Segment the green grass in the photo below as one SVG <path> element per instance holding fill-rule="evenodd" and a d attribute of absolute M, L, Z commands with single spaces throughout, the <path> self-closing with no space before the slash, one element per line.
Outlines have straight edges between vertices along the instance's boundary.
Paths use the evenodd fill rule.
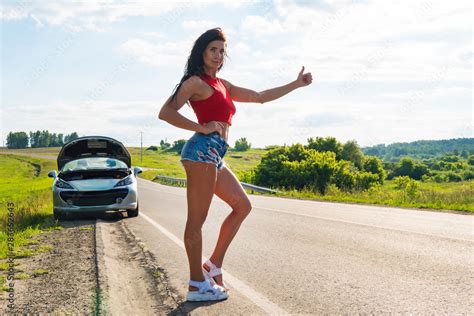
<path fill-rule="evenodd" d="M 393 181 L 387 181 L 381 186 L 377 186 L 365 191 L 350 193 L 340 191 L 337 187 L 331 186 L 325 195 L 318 194 L 308 190 L 292 191 L 283 191 L 277 196 L 316 200 L 358 203 L 369 204 L 414 208 L 420 208 L 444 210 L 454 210 L 474 213 L 474 180 L 455 183 L 445 183 L 441 185 L 437 183 L 427 183 L 419 182 L 419 188 L 414 191 L 396 189 Z"/>
<path fill-rule="evenodd" d="M 158 169 L 146 171 L 141 174 L 141 177 L 152 180 L 157 175 L 167 176 L 171 177 L 182 178 L 186 177 L 185 171 L 180 162 L 180 156 L 176 153 L 156 151 L 143 151 L 143 163 L 140 154 L 140 148 L 128 148 L 132 156 L 132 164 L 138 166 Z M 244 173 L 248 171 L 258 164 L 261 158 L 266 152 L 266 150 L 260 149 L 252 149 L 245 152 L 239 152 L 232 150 L 228 150 L 225 160 L 226 163 L 233 172 L 239 177 Z"/>
<path fill-rule="evenodd" d="M 35 269 L 34 271 L 33 269 L 33 274 L 36 275 L 41 275 L 48 274 L 49 272 L 48 270 L 44 269 Z"/>
<path fill-rule="evenodd" d="M 52 198 L 51 187 L 53 180 L 47 177 L 48 172 L 56 168 L 56 164 L 54 160 L 37 159 L 24 156 L 4 155 L 0 155 L 0 224 L 2 228 L 0 232 L 0 259 L 7 257 L 7 243 L 8 215 L 8 203 L 13 203 L 14 228 L 14 256 L 19 257 L 29 256 L 39 252 L 48 251 L 48 248 L 38 247 L 34 250 L 25 248 L 25 246 L 34 243 L 30 238 L 40 233 L 46 229 L 56 229 L 57 224 L 52 217 Z"/>
<path fill-rule="evenodd" d="M 29 279 L 30 277 L 31 276 L 27 273 L 21 272 L 23 273 L 19 273 L 14 275 L 14 279 L 18 280 L 25 279 Z"/>

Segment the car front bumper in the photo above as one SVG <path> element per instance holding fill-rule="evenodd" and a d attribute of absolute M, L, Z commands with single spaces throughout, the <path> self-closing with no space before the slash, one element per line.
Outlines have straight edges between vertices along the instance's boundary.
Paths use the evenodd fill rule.
<path fill-rule="evenodd" d="M 136 185 L 119 189 L 102 191 L 88 191 L 53 190 L 53 207 L 55 212 L 88 212 L 122 210 L 134 210 L 138 207 L 137 198 Z M 121 200 L 117 201 L 118 197 Z"/>

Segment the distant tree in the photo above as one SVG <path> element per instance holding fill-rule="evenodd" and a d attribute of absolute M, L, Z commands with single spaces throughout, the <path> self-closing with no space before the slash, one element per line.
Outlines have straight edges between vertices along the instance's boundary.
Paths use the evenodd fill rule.
<path fill-rule="evenodd" d="M 59 134 L 53 133 L 51 135 L 51 140 L 49 146 L 50 147 L 58 147 L 63 145 L 63 134 Z"/>
<path fill-rule="evenodd" d="M 176 153 L 181 154 L 181 151 L 184 146 L 186 142 L 186 140 L 182 139 L 174 142 L 172 146 L 169 150 L 169 151 L 178 152 Z"/>
<path fill-rule="evenodd" d="M 363 153 L 359 146 L 355 140 L 350 140 L 352 141 L 348 141 L 343 145 L 342 154 L 342 159 L 353 162 L 356 167 L 360 170 L 362 170 L 362 165 Z"/>
<path fill-rule="evenodd" d="M 372 156 L 365 156 L 363 160 L 363 170 L 364 170 L 373 174 L 377 175 L 379 184 L 382 184 L 386 176 L 386 173 L 383 167 L 383 163 L 382 162 L 378 157 Z"/>
<path fill-rule="evenodd" d="M 28 145 L 28 135 L 24 132 L 10 132 L 7 136 L 7 148 L 11 149 L 15 149 L 26 148 Z"/>
<path fill-rule="evenodd" d="M 58 136 L 58 146 L 63 146 L 64 144 L 64 135 L 61 133 L 59 133 Z"/>
<path fill-rule="evenodd" d="M 160 143 L 160 147 L 162 150 L 166 150 L 170 148 L 171 146 L 171 144 L 163 140 L 161 140 Z"/>
<path fill-rule="evenodd" d="M 237 151 L 246 151 L 250 149 L 251 147 L 251 143 L 250 143 L 245 139 L 247 138 L 239 138 L 235 143 L 235 147 L 233 148 Z"/>
<path fill-rule="evenodd" d="M 145 150 L 157 151 L 158 149 L 158 147 L 156 146 L 152 146 L 154 145 L 150 146 Z"/>
<path fill-rule="evenodd" d="M 57 145 L 58 143 L 57 135 L 56 133 L 52 133 L 51 136 L 51 141 L 49 145 L 49 147 L 55 147 L 59 145 Z"/>
<path fill-rule="evenodd" d="M 469 156 L 468 160 L 468 164 L 472 166 L 473 164 L 474 166 L 474 155 L 470 155 L 472 156 Z"/>
<path fill-rule="evenodd" d="M 472 170 L 465 170 L 463 173 L 463 180 L 467 181 L 470 180 L 474 179 L 474 170 L 470 169 Z"/>
<path fill-rule="evenodd" d="M 308 144 L 306 147 L 310 149 L 314 149 L 321 152 L 329 151 L 330 152 L 334 152 L 336 156 L 337 161 L 338 160 L 342 159 L 342 157 L 343 147 L 341 143 L 336 140 L 336 138 L 332 137 L 328 137 L 324 138 L 320 137 L 316 137 L 315 139 L 311 138 L 308 139 Z"/>
<path fill-rule="evenodd" d="M 387 145 L 377 145 L 370 147 L 362 148 L 363 152 L 368 155 L 375 155 L 387 161 L 398 160 L 402 156 L 409 156 L 415 158 L 437 157 L 446 154 L 461 153 L 462 158 L 467 158 L 470 154 L 474 154 L 474 138 L 458 138 L 460 139 L 436 140 L 423 140 L 406 143 L 395 143 Z M 464 150 L 467 153 L 463 153 Z"/>
<path fill-rule="evenodd" d="M 70 134 L 65 136 L 64 141 L 64 143 L 67 143 L 80 137 L 78 135 L 76 132 L 74 132 Z"/>
<path fill-rule="evenodd" d="M 30 138 L 30 147 L 32 148 L 36 148 L 40 147 L 41 130 L 40 132 L 39 130 L 35 132 L 29 132 Z"/>
<path fill-rule="evenodd" d="M 458 182 L 462 181 L 462 176 L 454 172 L 448 172 L 447 174 L 447 178 L 449 182 Z"/>
<path fill-rule="evenodd" d="M 41 132 L 40 135 L 38 147 L 49 147 L 49 146 L 51 142 L 51 134 L 46 130 L 45 130 Z"/>
<path fill-rule="evenodd" d="M 413 159 L 409 157 L 403 157 L 395 167 L 391 176 L 391 177 L 404 176 L 408 176 L 413 179 L 420 180 L 423 175 L 428 173 L 428 169 L 426 165 L 417 162 Z"/>

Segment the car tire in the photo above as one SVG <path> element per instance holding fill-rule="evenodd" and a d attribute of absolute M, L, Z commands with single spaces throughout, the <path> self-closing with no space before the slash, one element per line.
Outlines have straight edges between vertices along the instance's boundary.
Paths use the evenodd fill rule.
<path fill-rule="evenodd" d="M 53 214 L 54 220 L 60 220 L 64 219 L 64 213 L 56 210 L 53 210 Z"/>
<path fill-rule="evenodd" d="M 137 208 L 133 210 L 127 210 L 127 216 L 130 217 L 137 217 L 139 214 L 139 206 L 137 201 Z"/>

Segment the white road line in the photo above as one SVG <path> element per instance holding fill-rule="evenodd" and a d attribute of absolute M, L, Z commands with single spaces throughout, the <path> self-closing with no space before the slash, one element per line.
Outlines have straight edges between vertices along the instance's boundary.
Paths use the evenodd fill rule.
<path fill-rule="evenodd" d="M 234 288 L 250 300 L 256 305 L 266 312 L 271 315 L 288 315 L 289 313 L 280 308 L 280 307 L 258 292 L 226 271 L 225 278 L 226 276 L 226 283 L 230 284 Z M 155 227 L 167 237 L 185 251 L 184 243 L 178 238 L 161 225 L 157 223 L 141 211 L 140 216 L 142 217 Z M 203 260 L 209 259 L 203 256 Z"/>

